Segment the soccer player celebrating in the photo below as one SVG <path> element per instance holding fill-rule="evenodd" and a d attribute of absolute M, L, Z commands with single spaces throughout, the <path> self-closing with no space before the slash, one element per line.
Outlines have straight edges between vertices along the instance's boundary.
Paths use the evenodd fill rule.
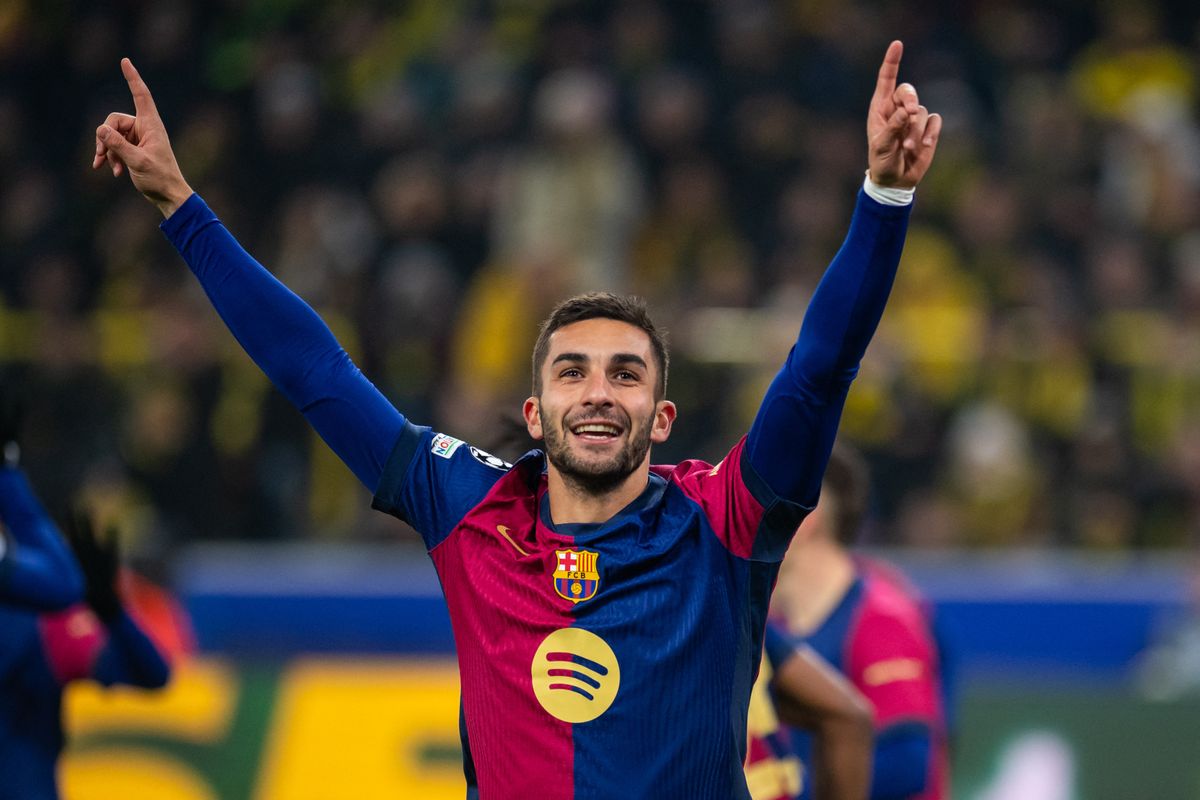
<path fill-rule="evenodd" d="M 795 641 L 804 641 L 849 678 L 872 705 L 875 724 L 875 745 L 870 797 L 874 800 L 941 800 L 949 796 L 947 738 L 938 641 L 922 602 L 893 565 L 853 554 L 849 548 L 859 528 L 866 505 L 868 483 L 865 465 L 856 453 L 840 443 L 832 450 L 818 507 L 802 524 L 783 562 L 772 604 Z M 792 741 L 803 760 L 812 740 L 799 732 Z M 802 798 L 819 797 L 806 791 Z"/>
<path fill-rule="evenodd" d="M 885 304 L 903 245 L 913 190 L 932 162 L 942 121 L 922 106 L 912 85 L 896 83 L 903 45 L 893 41 L 884 59 L 868 116 L 868 173 L 846 241 L 815 293 L 797 341 L 748 433 L 716 467 L 696 461 L 651 468 L 650 447 L 668 439 L 677 409 L 666 397 L 668 350 L 640 300 L 606 294 L 585 295 L 562 302 L 543 323 L 533 356 L 533 392 L 522 408 L 528 432 L 545 446 L 510 465 L 457 439 L 411 423 L 361 375 L 315 313 L 243 250 L 183 178 L 148 88 L 127 58 L 122 63 L 136 114 L 112 113 L 98 129 L 93 167 L 128 173 L 134 185 L 165 216 L 164 228 L 240 344 L 374 494 L 374 507 L 404 518 L 422 535 L 440 577 L 454 630 L 462 684 L 462 730 L 467 781 L 483 798 L 565 798 L 602 796 L 718 798 L 747 797 L 743 773 L 748 699 L 760 656 L 768 596 L 781 558 L 799 521 L 815 503 L 846 393 Z"/>

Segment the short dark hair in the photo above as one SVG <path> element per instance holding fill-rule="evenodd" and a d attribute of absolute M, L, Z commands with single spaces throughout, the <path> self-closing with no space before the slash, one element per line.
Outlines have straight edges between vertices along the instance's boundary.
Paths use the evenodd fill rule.
<path fill-rule="evenodd" d="M 863 456 L 855 449 L 839 440 L 835 444 L 824 476 L 822 492 L 823 496 L 831 496 L 833 513 L 829 519 L 834 539 L 847 548 L 857 540 L 868 507 L 870 480 L 869 468 Z"/>
<path fill-rule="evenodd" d="M 669 355 L 665 332 L 657 328 L 651 319 L 645 302 L 642 298 L 630 295 L 619 295 L 607 292 L 592 292 L 570 298 L 558 304 L 541 325 L 532 356 L 533 394 L 540 396 L 542 388 L 541 370 L 549 351 L 549 338 L 558 329 L 577 322 L 595 318 L 611 319 L 627 323 L 644 331 L 649 338 L 658 368 L 658 375 L 655 390 L 656 401 L 665 398 L 669 360 Z"/>

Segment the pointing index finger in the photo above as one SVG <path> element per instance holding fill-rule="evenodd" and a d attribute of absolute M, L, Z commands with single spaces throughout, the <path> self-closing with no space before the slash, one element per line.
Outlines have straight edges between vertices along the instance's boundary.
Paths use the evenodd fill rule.
<path fill-rule="evenodd" d="M 123 74 L 126 79 L 134 101 L 135 111 L 138 117 L 144 117 L 158 119 L 157 109 L 148 87 L 142 79 L 129 58 L 122 58 L 121 65 Z"/>
<path fill-rule="evenodd" d="M 885 101 L 891 98 L 896 88 L 896 84 L 903 48 L 902 42 L 894 39 L 889 46 L 879 71 L 874 99 L 878 101 Z"/>

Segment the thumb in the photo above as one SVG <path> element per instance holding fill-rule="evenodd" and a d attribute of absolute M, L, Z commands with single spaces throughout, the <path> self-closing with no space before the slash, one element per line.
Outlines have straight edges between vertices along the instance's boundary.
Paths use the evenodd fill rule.
<path fill-rule="evenodd" d="M 123 162 L 132 167 L 140 166 L 145 156 L 140 150 L 117 131 L 107 125 L 101 125 L 97 130 L 97 136 L 107 149 Z"/>

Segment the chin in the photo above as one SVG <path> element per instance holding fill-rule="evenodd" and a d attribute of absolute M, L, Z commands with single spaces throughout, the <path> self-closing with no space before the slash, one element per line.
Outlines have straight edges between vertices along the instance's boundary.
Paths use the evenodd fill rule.
<path fill-rule="evenodd" d="M 618 469 L 592 472 L 583 470 L 562 470 L 565 479 L 593 495 L 602 495 L 619 489 L 628 478 L 631 472 Z"/>

